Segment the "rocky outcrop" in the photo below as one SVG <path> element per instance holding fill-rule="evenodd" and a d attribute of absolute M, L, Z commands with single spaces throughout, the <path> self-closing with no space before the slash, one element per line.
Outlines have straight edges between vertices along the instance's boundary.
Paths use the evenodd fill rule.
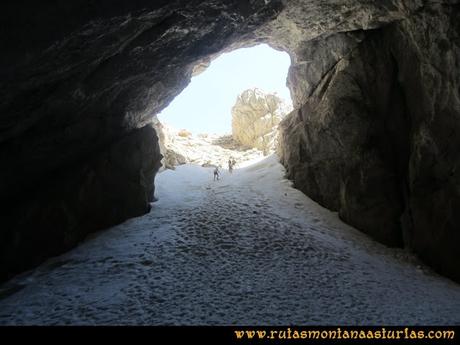
<path fill-rule="evenodd" d="M 459 206 L 457 165 L 458 99 L 458 1 L 371 0 L 266 0 L 134 1 L 124 2 L 80 0 L 62 3 L 13 2 L 3 5 L 0 12 L 2 51 L 0 58 L 0 200 L 5 225 L 0 231 L 1 248 L 0 279 L 69 247 L 85 234 L 147 211 L 153 178 L 160 156 L 150 124 L 152 115 L 160 112 L 189 82 L 192 75 L 201 72 L 218 54 L 264 42 L 289 53 L 293 64 L 289 81 L 296 112 L 285 122 L 281 152 L 290 175 L 302 190 L 328 207 L 340 210 L 341 218 L 387 243 L 398 245 L 404 241 L 441 272 L 459 280 L 458 232 L 460 221 L 455 211 Z"/>
<path fill-rule="evenodd" d="M 183 154 L 179 153 L 177 149 L 174 144 L 177 137 L 181 137 L 180 133 L 179 133 L 168 126 L 166 126 L 160 122 L 157 116 L 154 116 L 152 122 L 154 128 L 158 136 L 159 140 L 159 146 L 162 157 L 161 162 L 161 166 L 160 170 L 169 169 L 174 170 L 176 166 L 188 163 L 190 162 Z"/>
<path fill-rule="evenodd" d="M 379 30 L 338 34 L 319 41 L 314 40 L 304 47 L 305 59 L 320 55 L 324 58 L 305 67 L 292 66 L 289 78 L 298 109 L 281 124 L 282 131 L 280 153 L 289 175 L 297 187 L 328 208 L 339 211 L 340 218 L 384 243 L 395 246 L 407 245 L 439 271 L 460 281 L 460 257 L 456 244 L 460 239 L 460 219 L 456 211 L 460 201 L 458 165 L 460 157 L 456 148 L 460 130 L 459 75 L 456 71 L 460 62 L 458 15 L 458 6 L 434 4 L 405 20 Z M 305 77 L 309 82 L 297 82 Z"/>
<path fill-rule="evenodd" d="M 276 146 L 278 131 L 278 124 L 289 111 L 287 104 L 275 94 L 264 93 L 262 90 L 256 88 L 246 90 L 239 95 L 235 104 L 232 109 L 232 135 L 234 140 L 244 146 L 261 150 L 266 155 L 274 151 Z"/>
<path fill-rule="evenodd" d="M 164 168 L 174 170 L 176 166 L 186 164 L 199 165 L 205 167 L 217 167 L 227 169 L 229 159 L 235 160 L 238 168 L 247 162 L 262 158 L 264 153 L 256 149 L 247 148 L 242 146 L 233 139 L 231 135 L 205 134 L 201 134 L 195 135 L 184 129 L 178 130 L 165 123 L 161 123 L 155 118 L 155 129 L 159 135 L 161 152 L 163 156 L 162 163 Z"/>

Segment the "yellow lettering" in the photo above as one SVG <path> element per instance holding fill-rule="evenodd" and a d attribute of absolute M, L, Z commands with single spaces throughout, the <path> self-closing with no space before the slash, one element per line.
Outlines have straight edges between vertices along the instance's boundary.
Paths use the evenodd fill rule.
<path fill-rule="evenodd" d="M 266 335 L 266 331 L 257 331 L 258 338 L 260 339 L 264 339 Z"/>
<path fill-rule="evenodd" d="M 320 331 L 308 331 L 308 338 L 311 339 L 319 339 L 320 337 Z"/>
<path fill-rule="evenodd" d="M 255 335 L 255 331 L 246 331 L 246 334 L 248 339 L 252 339 Z"/>
<path fill-rule="evenodd" d="M 234 331 L 237 339 L 242 339 L 244 335 L 244 331 Z"/>

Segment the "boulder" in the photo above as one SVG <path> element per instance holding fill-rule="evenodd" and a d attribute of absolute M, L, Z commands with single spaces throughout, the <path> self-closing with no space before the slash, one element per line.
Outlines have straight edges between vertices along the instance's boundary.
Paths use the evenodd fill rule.
<path fill-rule="evenodd" d="M 234 140 L 240 144 L 249 148 L 255 148 L 261 150 L 266 155 L 274 151 L 276 146 L 277 128 L 279 123 L 285 115 L 289 112 L 289 108 L 283 100 L 275 94 L 266 93 L 257 88 L 246 90 L 239 95 L 235 104 L 232 108 L 232 135 Z"/>

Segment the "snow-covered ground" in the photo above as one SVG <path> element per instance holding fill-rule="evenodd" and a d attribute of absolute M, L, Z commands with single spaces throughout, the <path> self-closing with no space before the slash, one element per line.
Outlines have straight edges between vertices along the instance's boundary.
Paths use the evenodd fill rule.
<path fill-rule="evenodd" d="M 336 215 L 322 208 L 295 189 L 283 177 L 283 169 L 274 155 L 255 164 L 230 174 L 224 171 L 221 181 L 212 181 L 212 168 L 186 165 L 160 173 L 156 179 L 158 202 L 154 203 L 151 213 L 94 235 L 73 251 L 50 260 L 35 270 L 17 277 L 0 288 L 0 324 L 265 324 L 355 324 L 460 324 L 460 285 L 432 272 L 404 251 L 386 248 L 341 222 Z"/>

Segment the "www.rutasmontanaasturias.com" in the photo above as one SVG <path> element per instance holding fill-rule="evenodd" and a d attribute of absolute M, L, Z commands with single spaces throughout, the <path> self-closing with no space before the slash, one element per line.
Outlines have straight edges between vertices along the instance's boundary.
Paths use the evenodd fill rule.
<path fill-rule="evenodd" d="M 455 331 L 446 329 L 430 330 L 423 330 L 414 328 L 392 329 L 380 328 L 372 329 L 350 330 L 339 328 L 331 330 L 303 330 L 287 328 L 282 330 L 281 329 L 275 330 L 235 330 L 234 332 L 236 339 L 252 339 L 256 340 L 263 339 L 288 339 L 286 340 L 296 339 L 379 339 L 383 340 L 388 339 L 403 339 L 408 340 L 431 339 L 455 339 Z"/>

